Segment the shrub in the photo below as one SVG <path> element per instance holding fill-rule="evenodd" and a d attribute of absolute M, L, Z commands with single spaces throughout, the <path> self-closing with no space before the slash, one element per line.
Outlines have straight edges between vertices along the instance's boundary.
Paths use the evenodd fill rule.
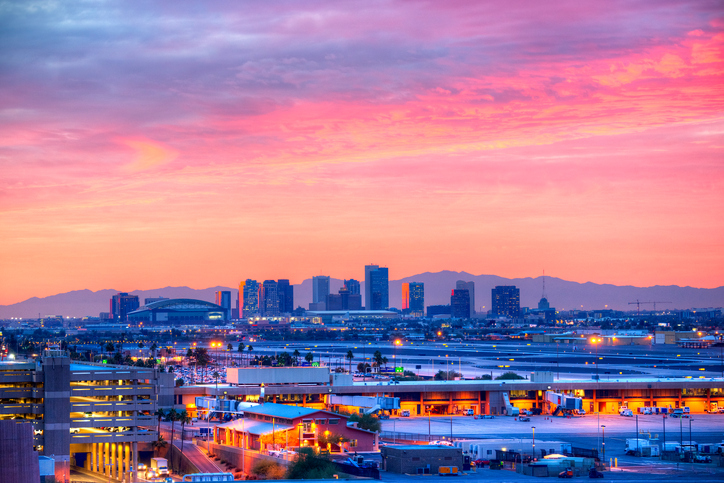
<path fill-rule="evenodd" d="M 303 448 L 299 450 L 299 456 L 289 467 L 286 477 L 290 479 L 322 479 L 331 478 L 337 468 L 331 463 L 329 459 L 323 456 L 316 455 L 313 449 L 309 448 Z"/>
<path fill-rule="evenodd" d="M 516 373 L 511 371 L 508 371 L 495 378 L 495 380 L 515 380 L 524 379 L 524 377 L 520 376 Z"/>
<path fill-rule="evenodd" d="M 253 467 L 251 473 L 259 477 L 263 477 L 267 479 L 282 479 L 285 474 L 285 468 L 278 463 L 274 461 L 268 460 L 260 460 L 255 463 Z"/>

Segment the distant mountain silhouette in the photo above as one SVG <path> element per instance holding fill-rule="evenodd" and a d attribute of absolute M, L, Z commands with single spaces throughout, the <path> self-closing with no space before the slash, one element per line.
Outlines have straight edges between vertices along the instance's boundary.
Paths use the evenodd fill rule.
<path fill-rule="evenodd" d="M 678 309 L 720 307 L 724 306 L 724 287 L 709 289 L 673 286 L 641 287 L 572 282 L 547 276 L 545 280 L 547 298 L 551 306 L 560 309 L 598 309 L 635 310 L 636 306 L 628 304 L 637 300 L 643 301 L 672 302 L 657 305 L 657 309 Z M 449 304 L 451 291 L 457 280 L 475 281 L 476 311 L 487 312 L 491 306 L 491 289 L 498 285 L 516 285 L 521 291 L 521 306 L 535 308 L 542 295 L 542 277 L 514 279 L 509 279 L 492 275 L 473 275 L 465 272 L 444 271 L 435 273 L 428 272 L 389 282 L 390 303 L 391 307 L 401 307 L 401 285 L 405 282 L 423 282 L 425 286 L 425 305 Z M 31 318 L 48 315 L 83 316 L 97 316 L 101 312 L 109 312 L 110 298 L 119 291 L 109 289 L 97 291 L 81 290 L 40 298 L 34 297 L 16 304 L 0 306 L 0 318 L 20 317 Z M 199 290 L 186 287 L 168 287 L 151 290 L 141 290 L 129 292 L 139 296 L 142 305 L 145 298 L 157 297 L 198 299 L 213 302 L 215 290 L 232 290 L 232 305 L 236 302 L 238 289 L 218 286 Z M 300 284 L 294 285 L 295 306 L 307 307 L 312 298 L 312 279 L 306 279 Z M 337 293 L 344 280 L 332 278 L 330 284 L 331 293 Z M 642 310 L 652 310 L 651 304 L 640 305 Z M 362 293 L 364 301 L 364 283 L 361 279 Z"/>

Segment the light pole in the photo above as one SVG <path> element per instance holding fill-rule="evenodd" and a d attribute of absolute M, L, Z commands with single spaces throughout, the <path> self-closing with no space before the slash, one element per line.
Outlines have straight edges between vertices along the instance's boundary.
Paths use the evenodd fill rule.
<path fill-rule="evenodd" d="M 535 462 L 536 457 L 535 444 L 535 426 L 533 426 L 531 427 L 532 431 L 532 445 L 533 459 Z"/>
<path fill-rule="evenodd" d="M 604 463 L 604 467 L 605 465 L 605 425 L 601 425 L 602 431 L 602 459 Z"/>
<path fill-rule="evenodd" d="M 666 414 L 664 414 L 662 415 L 663 427 L 663 439 L 662 452 L 666 450 L 666 435 L 665 428 Z"/>

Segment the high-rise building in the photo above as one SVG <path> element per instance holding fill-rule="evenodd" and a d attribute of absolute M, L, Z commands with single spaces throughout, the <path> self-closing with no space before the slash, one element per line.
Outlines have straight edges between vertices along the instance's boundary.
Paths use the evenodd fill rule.
<path fill-rule="evenodd" d="M 225 313 L 225 319 L 227 320 L 231 318 L 231 291 L 215 291 L 215 303 L 223 308 Z"/>
<path fill-rule="evenodd" d="M 259 298 L 260 312 L 261 316 L 272 317 L 280 315 L 279 306 L 278 283 L 274 280 L 265 280 L 259 290 Z"/>
<path fill-rule="evenodd" d="M 424 283 L 418 282 L 409 282 L 409 310 L 411 315 L 415 316 L 420 317 L 424 316 Z"/>
<path fill-rule="evenodd" d="M 520 313 L 520 292 L 518 288 L 514 286 L 496 286 L 492 291 L 492 314 L 496 316 L 506 316 L 512 318 L 518 317 Z"/>
<path fill-rule="evenodd" d="M 402 305 L 401 308 L 403 312 L 409 311 L 410 300 L 410 296 L 409 283 L 405 282 L 406 283 L 402 283 L 401 290 Z"/>
<path fill-rule="evenodd" d="M 350 295 L 359 295 L 361 292 L 361 287 L 360 282 L 354 279 L 350 279 L 348 280 L 344 280 L 344 284 L 347 289 L 350 293 Z"/>
<path fill-rule="evenodd" d="M 465 289 L 469 291 L 470 301 L 470 318 L 476 313 L 475 307 L 476 309 L 475 302 L 475 285 L 473 281 L 466 282 L 461 280 L 456 282 L 456 289 Z"/>
<path fill-rule="evenodd" d="M 327 297 L 330 292 L 330 276 L 314 276 L 312 280 L 313 290 L 313 298 L 312 302 L 315 303 L 323 302 L 326 303 Z"/>
<path fill-rule="evenodd" d="M 281 279 L 277 281 L 278 286 L 279 308 L 279 313 L 291 313 L 294 309 L 293 285 L 290 284 L 288 279 Z"/>
<path fill-rule="evenodd" d="M 337 294 L 329 294 L 327 297 L 326 310 L 361 310 L 361 294 L 351 294 L 346 287 L 342 287 Z"/>
<path fill-rule="evenodd" d="M 451 296 L 451 316 L 454 318 L 460 318 L 465 319 L 470 318 L 470 295 L 468 289 L 453 289 Z"/>
<path fill-rule="evenodd" d="M 365 268 L 365 310 L 387 310 L 389 307 L 389 295 L 388 268 L 381 268 L 377 265 L 367 265 Z"/>
<path fill-rule="evenodd" d="M 256 280 L 248 279 L 244 282 L 243 289 L 243 307 L 241 317 L 249 317 L 259 312 L 260 309 L 259 304 L 259 284 Z"/>
<path fill-rule="evenodd" d="M 239 284 L 239 289 L 237 294 L 236 307 L 236 317 L 231 318 L 242 318 L 243 312 L 243 298 L 245 282 L 241 281 Z"/>
<path fill-rule="evenodd" d="M 127 314 L 139 308 L 139 297 L 135 295 L 130 295 L 127 293 L 119 293 L 111 297 L 110 304 L 110 311 L 112 319 L 117 322 L 127 322 Z"/>

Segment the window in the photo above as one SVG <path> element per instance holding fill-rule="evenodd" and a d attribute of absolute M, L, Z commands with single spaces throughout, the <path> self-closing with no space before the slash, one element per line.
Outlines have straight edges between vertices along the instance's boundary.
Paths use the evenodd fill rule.
<path fill-rule="evenodd" d="M 492 450 L 487 450 L 487 455 L 491 455 L 492 454 Z"/>
<path fill-rule="evenodd" d="M 337 425 L 339 423 L 339 419 L 329 419 L 329 424 L 332 425 Z"/>
<path fill-rule="evenodd" d="M 322 425 L 326 424 L 327 419 L 317 419 L 315 424 Z"/>
<path fill-rule="evenodd" d="M 453 458 L 449 456 L 447 456 L 443 458 L 445 459 L 443 460 L 447 461 L 451 461 Z"/>

